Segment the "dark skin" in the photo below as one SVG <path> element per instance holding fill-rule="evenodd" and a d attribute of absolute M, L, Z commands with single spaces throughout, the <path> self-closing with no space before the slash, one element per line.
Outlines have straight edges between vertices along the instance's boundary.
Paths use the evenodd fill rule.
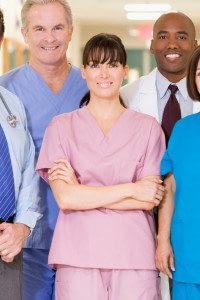
<path fill-rule="evenodd" d="M 153 37 L 150 49 L 152 54 L 154 54 L 157 64 L 158 69 L 163 76 L 167 78 L 171 82 L 175 83 L 183 79 L 186 75 L 186 71 L 190 56 L 194 50 L 197 46 L 197 42 L 195 39 L 195 29 L 194 25 L 190 19 L 185 15 L 181 13 L 169 13 L 161 16 L 156 22 L 153 29 Z"/>

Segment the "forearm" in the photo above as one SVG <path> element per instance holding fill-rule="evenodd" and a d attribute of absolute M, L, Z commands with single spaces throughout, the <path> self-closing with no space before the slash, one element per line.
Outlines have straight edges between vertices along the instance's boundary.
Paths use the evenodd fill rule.
<path fill-rule="evenodd" d="M 134 184 L 132 183 L 122 184 L 111 186 L 96 186 L 74 185 L 70 185 L 61 180 L 56 180 L 50 183 L 54 196 L 57 202 L 59 207 L 63 210 L 67 209 L 76 210 L 86 210 L 93 209 L 110 205 L 123 200 L 127 198 L 131 198 L 131 196 Z"/>
<path fill-rule="evenodd" d="M 159 207 L 158 224 L 159 222 L 158 238 L 158 242 L 162 240 L 169 240 L 170 238 L 170 233 L 171 221 L 173 213 L 174 207 L 174 203 L 175 183 L 173 175 L 174 174 L 169 174 L 164 181 L 165 189 L 165 195 L 163 201 Z"/>
<path fill-rule="evenodd" d="M 156 205 L 150 202 L 144 201 L 142 201 L 136 200 L 132 198 L 127 198 L 122 201 L 118 202 L 108 205 L 107 205 L 103 208 L 107 208 L 113 210 L 152 210 L 155 206 Z"/>
<path fill-rule="evenodd" d="M 14 223 L 21 223 L 26 225 L 31 228 L 34 228 L 37 221 L 41 216 L 40 209 L 39 201 L 41 201 L 40 193 L 39 189 L 40 183 L 40 179 L 39 175 L 35 171 L 35 151 L 33 143 L 29 133 L 27 133 L 27 138 L 26 143 L 25 154 L 23 158 L 23 165 L 21 174 L 19 174 L 20 182 L 16 202 L 16 213 Z"/>
<path fill-rule="evenodd" d="M 70 184 L 68 180 L 63 180 L 63 174 L 58 175 L 54 174 L 59 170 L 55 170 L 53 175 L 51 171 L 49 172 L 50 174 L 49 183 L 59 207 L 64 210 L 66 209 L 75 210 L 84 210 L 93 209 L 110 205 L 115 204 L 115 207 L 119 207 L 119 204 L 122 210 L 125 204 L 125 209 L 149 209 L 149 205 L 144 203 L 140 204 L 136 202 L 135 204 L 131 203 L 131 200 L 135 199 L 135 200 L 143 202 L 148 202 L 155 205 L 159 205 L 160 201 L 161 201 L 163 196 L 164 188 L 161 184 L 162 183 L 157 176 L 152 176 L 148 178 L 145 178 L 134 183 L 129 183 L 121 184 L 110 186 L 87 186 L 79 184 Z M 129 201 L 122 204 L 119 203 L 124 201 L 127 197 Z M 56 177 L 61 177 L 58 179 L 54 178 Z"/>

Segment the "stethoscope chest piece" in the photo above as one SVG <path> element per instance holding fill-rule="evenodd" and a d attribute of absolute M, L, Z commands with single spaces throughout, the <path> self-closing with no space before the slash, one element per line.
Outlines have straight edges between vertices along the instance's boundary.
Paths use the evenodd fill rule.
<path fill-rule="evenodd" d="M 11 127 L 15 128 L 17 124 L 17 119 L 15 115 L 10 114 L 9 116 L 8 114 L 7 121 Z"/>
<path fill-rule="evenodd" d="M 17 117 L 14 115 L 12 113 L 5 100 L 4 99 L 3 95 L 2 95 L 0 91 L 0 98 L 8 114 L 7 119 L 8 124 L 12 127 L 15 128 L 17 124 L 18 120 L 17 122 Z"/>

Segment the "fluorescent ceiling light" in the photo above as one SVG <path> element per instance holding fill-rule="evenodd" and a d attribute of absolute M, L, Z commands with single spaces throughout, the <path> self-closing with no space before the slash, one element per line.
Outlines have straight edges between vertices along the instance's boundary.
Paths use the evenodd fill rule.
<path fill-rule="evenodd" d="M 127 19 L 132 20 L 156 20 L 160 17 L 162 13 L 155 12 L 153 13 L 146 13 L 142 12 L 144 13 L 140 12 L 142 13 L 136 12 L 137 13 L 132 12 L 128 12 L 130 13 L 127 13 Z"/>
<path fill-rule="evenodd" d="M 171 10 L 171 5 L 166 3 L 155 3 L 149 4 L 151 3 L 145 4 L 141 4 L 137 3 L 139 4 L 126 4 L 124 7 L 125 10 L 129 12 L 159 12 L 163 12 Z"/>

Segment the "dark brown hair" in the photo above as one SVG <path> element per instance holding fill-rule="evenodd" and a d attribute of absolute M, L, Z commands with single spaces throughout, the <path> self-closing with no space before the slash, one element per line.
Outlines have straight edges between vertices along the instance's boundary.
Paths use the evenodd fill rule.
<path fill-rule="evenodd" d="M 4 21 L 4 17 L 2 12 L 0 8 L 0 39 L 2 39 L 4 35 L 5 28 Z"/>
<path fill-rule="evenodd" d="M 198 46 L 194 51 L 190 58 L 187 75 L 187 87 L 188 93 L 192 100 L 200 101 L 200 94 L 198 91 L 196 83 L 196 71 L 198 63 L 200 59 L 200 46 Z"/>
<path fill-rule="evenodd" d="M 115 62 L 119 62 L 121 64 L 125 67 L 127 62 L 127 56 L 125 48 L 121 40 L 118 36 L 111 34 L 104 33 L 100 33 L 92 37 L 86 44 L 84 48 L 83 53 L 82 62 L 84 67 L 86 67 L 91 61 L 96 63 L 97 64 L 101 63 L 102 65 L 106 62 L 111 63 Z M 82 99 L 80 103 L 80 107 L 81 107 L 88 104 L 90 100 L 90 92 L 88 92 Z M 125 108 L 125 105 L 121 97 L 120 98 L 120 102 Z"/>

